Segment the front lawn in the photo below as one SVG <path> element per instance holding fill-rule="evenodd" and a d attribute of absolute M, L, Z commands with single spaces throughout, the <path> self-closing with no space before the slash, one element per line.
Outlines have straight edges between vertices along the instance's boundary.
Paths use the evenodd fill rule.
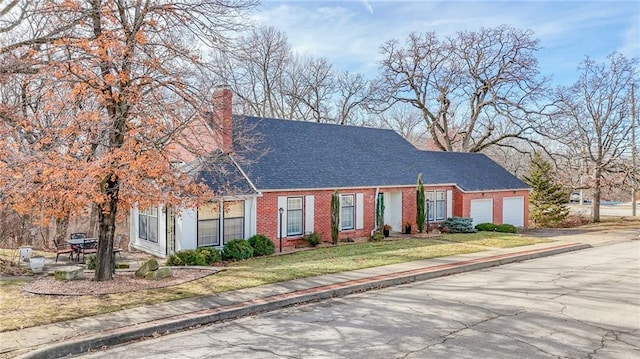
<path fill-rule="evenodd" d="M 538 238 L 521 236 L 516 234 L 483 231 L 469 234 L 446 234 L 441 239 L 452 242 L 472 244 L 486 246 L 490 247 L 507 248 L 522 246 L 540 243 L 549 242 L 549 240 L 544 238 Z"/>
<path fill-rule="evenodd" d="M 484 233 L 447 235 L 439 239 L 405 239 L 389 241 L 348 244 L 252 259 L 229 264 L 223 272 L 191 282 L 165 288 L 99 296 L 70 297 L 66 296 L 45 296 L 28 294 L 20 290 L 23 280 L 0 281 L 0 331 L 5 331 L 51 323 L 76 318 L 185 298 L 207 295 L 283 281 L 319 275 L 431 258 L 483 251 L 482 246 L 513 246 L 537 243 L 544 240 L 516 236 L 482 232 Z"/>

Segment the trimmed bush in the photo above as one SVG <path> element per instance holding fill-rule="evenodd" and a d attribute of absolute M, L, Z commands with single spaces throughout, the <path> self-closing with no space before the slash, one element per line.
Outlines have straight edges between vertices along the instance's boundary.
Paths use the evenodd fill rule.
<path fill-rule="evenodd" d="M 248 242 L 253 249 L 253 256 L 263 256 L 273 254 L 275 251 L 275 246 L 273 242 L 266 236 L 261 234 L 257 234 L 249 238 Z"/>
<path fill-rule="evenodd" d="M 320 235 L 316 232 L 311 232 L 313 233 L 308 233 L 303 236 L 303 239 L 306 241 L 313 247 L 317 246 L 320 242 Z"/>
<path fill-rule="evenodd" d="M 198 247 L 197 249 L 196 247 L 196 252 L 204 256 L 206 264 L 210 265 L 214 263 L 219 262 L 222 260 L 222 256 L 219 250 L 215 248 L 209 247 Z"/>
<path fill-rule="evenodd" d="M 166 266 L 182 266 L 186 265 L 180 256 L 177 255 L 177 253 L 168 256 L 165 263 Z"/>
<path fill-rule="evenodd" d="M 510 224 L 500 224 L 502 225 L 497 225 L 497 227 L 496 231 L 506 233 L 517 233 L 517 228 L 514 226 Z"/>
<path fill-rule="evenodd" d="M 475 226 L 476 230 L 481 231 L 497 231 L 497 225 L 496 225 L 492 223 L 481 223 Z"/>
<path fill-rule="evenodd" d="M 247 240 L 241 239 L 235 239 L 228 242 L 224 247 L 222 255 L 223 259 L 228 260 L 242 260 L 251 258 L 254 254 L 254 250 Z"/>
<path fill-rule="evenodd" d="M 185 250 L 179 251 L 167 257 L 166 264 L 168 266 L 206 266 L 221 261 L 221 254 L 217 249 L 209 247 L 199 247 L 195 249 Z"/>
<path fill-rule="evenodd" d="M 441 229 L 445 227 L 449 229 L 449 233 L 474 233 L 478 231 L 473 227 L 472 218 L 458 217 L 452 217 L 439 224 Z"/>
<path fill-rule="evenodd" d="M 384 235 L 381 231 L 376 231 L 370 236 L 369 241 L 376 242 L 384 240 L 385 236 Z"/>
<path fill-rule="evenodd" d="M 475 226 L 475 228 L 479 231 L 490 231 L 506 233 L 517 233 L 517 228 L 514 226 L 510 224 L 504 224 L 498 225 L 491 223 L 482 223 Z"/>

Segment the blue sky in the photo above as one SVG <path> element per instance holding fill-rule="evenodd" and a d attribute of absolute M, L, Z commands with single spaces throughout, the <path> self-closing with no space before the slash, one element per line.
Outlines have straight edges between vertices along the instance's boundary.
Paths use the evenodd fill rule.
<path fill-rule="evenodd" d="M 481 1 L 379 1 L 375 0 L 329 1 L 288 1 L 264 0 L 254 18 L 259 25 L 275 26 L 286 33 L 294 50 L 325 58 L 340 70 L 364 73 L 370 76 L 376 73 L 379 44 L 390 39 L 404 39 L 411 31 L 422 32 L 433 31 L 443 36 L 462 30 L 476 30 L 482 27 L 492 27 L 505 24 L 518 28 L 533 30 L 536 38 L 540 39 L 543 48 L 538 55 L 541 73 L 552 75 L 554 84 L 569 85 L 576 79 L 578 63 L 587 55 L 599 61 L 604 61 L 609 53 L 616 50 L 628 57 L 640 57 L 640 1 Z"/>

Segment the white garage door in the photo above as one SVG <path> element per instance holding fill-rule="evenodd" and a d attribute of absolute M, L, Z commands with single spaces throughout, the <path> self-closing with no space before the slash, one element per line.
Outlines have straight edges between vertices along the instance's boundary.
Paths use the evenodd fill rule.
<path fill-rule="evenodd" d="M 521 197 L 505 197 L 503 200 L 503 216 L 502 223 L 510 224 L 519 227 L 524 227 L 524 197 L 520 196 Z"/>
<path fill-rule="evenodd" d="M 470 213 L 473 220 L 473 224 L 474 226 L 481 223 L 493 223 L 493 199 L 477 199 L 475 200 L 471 200 L 471 209 Z"/>

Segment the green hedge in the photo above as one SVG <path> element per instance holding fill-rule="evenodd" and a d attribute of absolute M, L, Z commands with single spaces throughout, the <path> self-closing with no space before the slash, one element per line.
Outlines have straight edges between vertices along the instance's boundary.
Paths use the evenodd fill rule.
<path fill-rule="evenodd" d="M 253 253 L 254 256 L 263 256 L 273 254 L 275 251 L 275 246 L 273 242 L 266 236 L 261 234 L 257 234 L 249 238 L 248 242 L 254 250 Z"/>
<path fill-rule="evenodd" d="M 241 260 L 248 259 L 254 256 L 254 250 L 247 240 L 243 239 L 235 239 L 230 241 L 224 246 L 222 254 L 223 259 L 228 260 Z"/>
<path fill-rule="evenodd" d="M 481 223 L 475 226 L 475 228 L 479 231 L 497 231 L 497 225 L 492 223 Z"/>
<path fill-rule="evenodd" d="M 507 233 L 517 233 L 517 228 L 514 226 L 510 224 L 502 224 L 498 225 L 491 223 L 481 223 L 475 226 L 475 228 L 479 231 L 489 231 Z"/>
<path fill-rule="evenodd" d="M 197 247 L 199 248 L 179 251 L 174 254 L 169 256 L 166 261 L 166 266 L 204 266 L 213 264 L 222 260 L 222 257 L 220 251 L 214 248 L 208 247 Z"/>
<path fill-rule="evenodd" d="M 510 224 L 502 224 L 497 226 L 497 232 L 510 233 L 517 233 L 517 228 L 514 226 Z"/>

